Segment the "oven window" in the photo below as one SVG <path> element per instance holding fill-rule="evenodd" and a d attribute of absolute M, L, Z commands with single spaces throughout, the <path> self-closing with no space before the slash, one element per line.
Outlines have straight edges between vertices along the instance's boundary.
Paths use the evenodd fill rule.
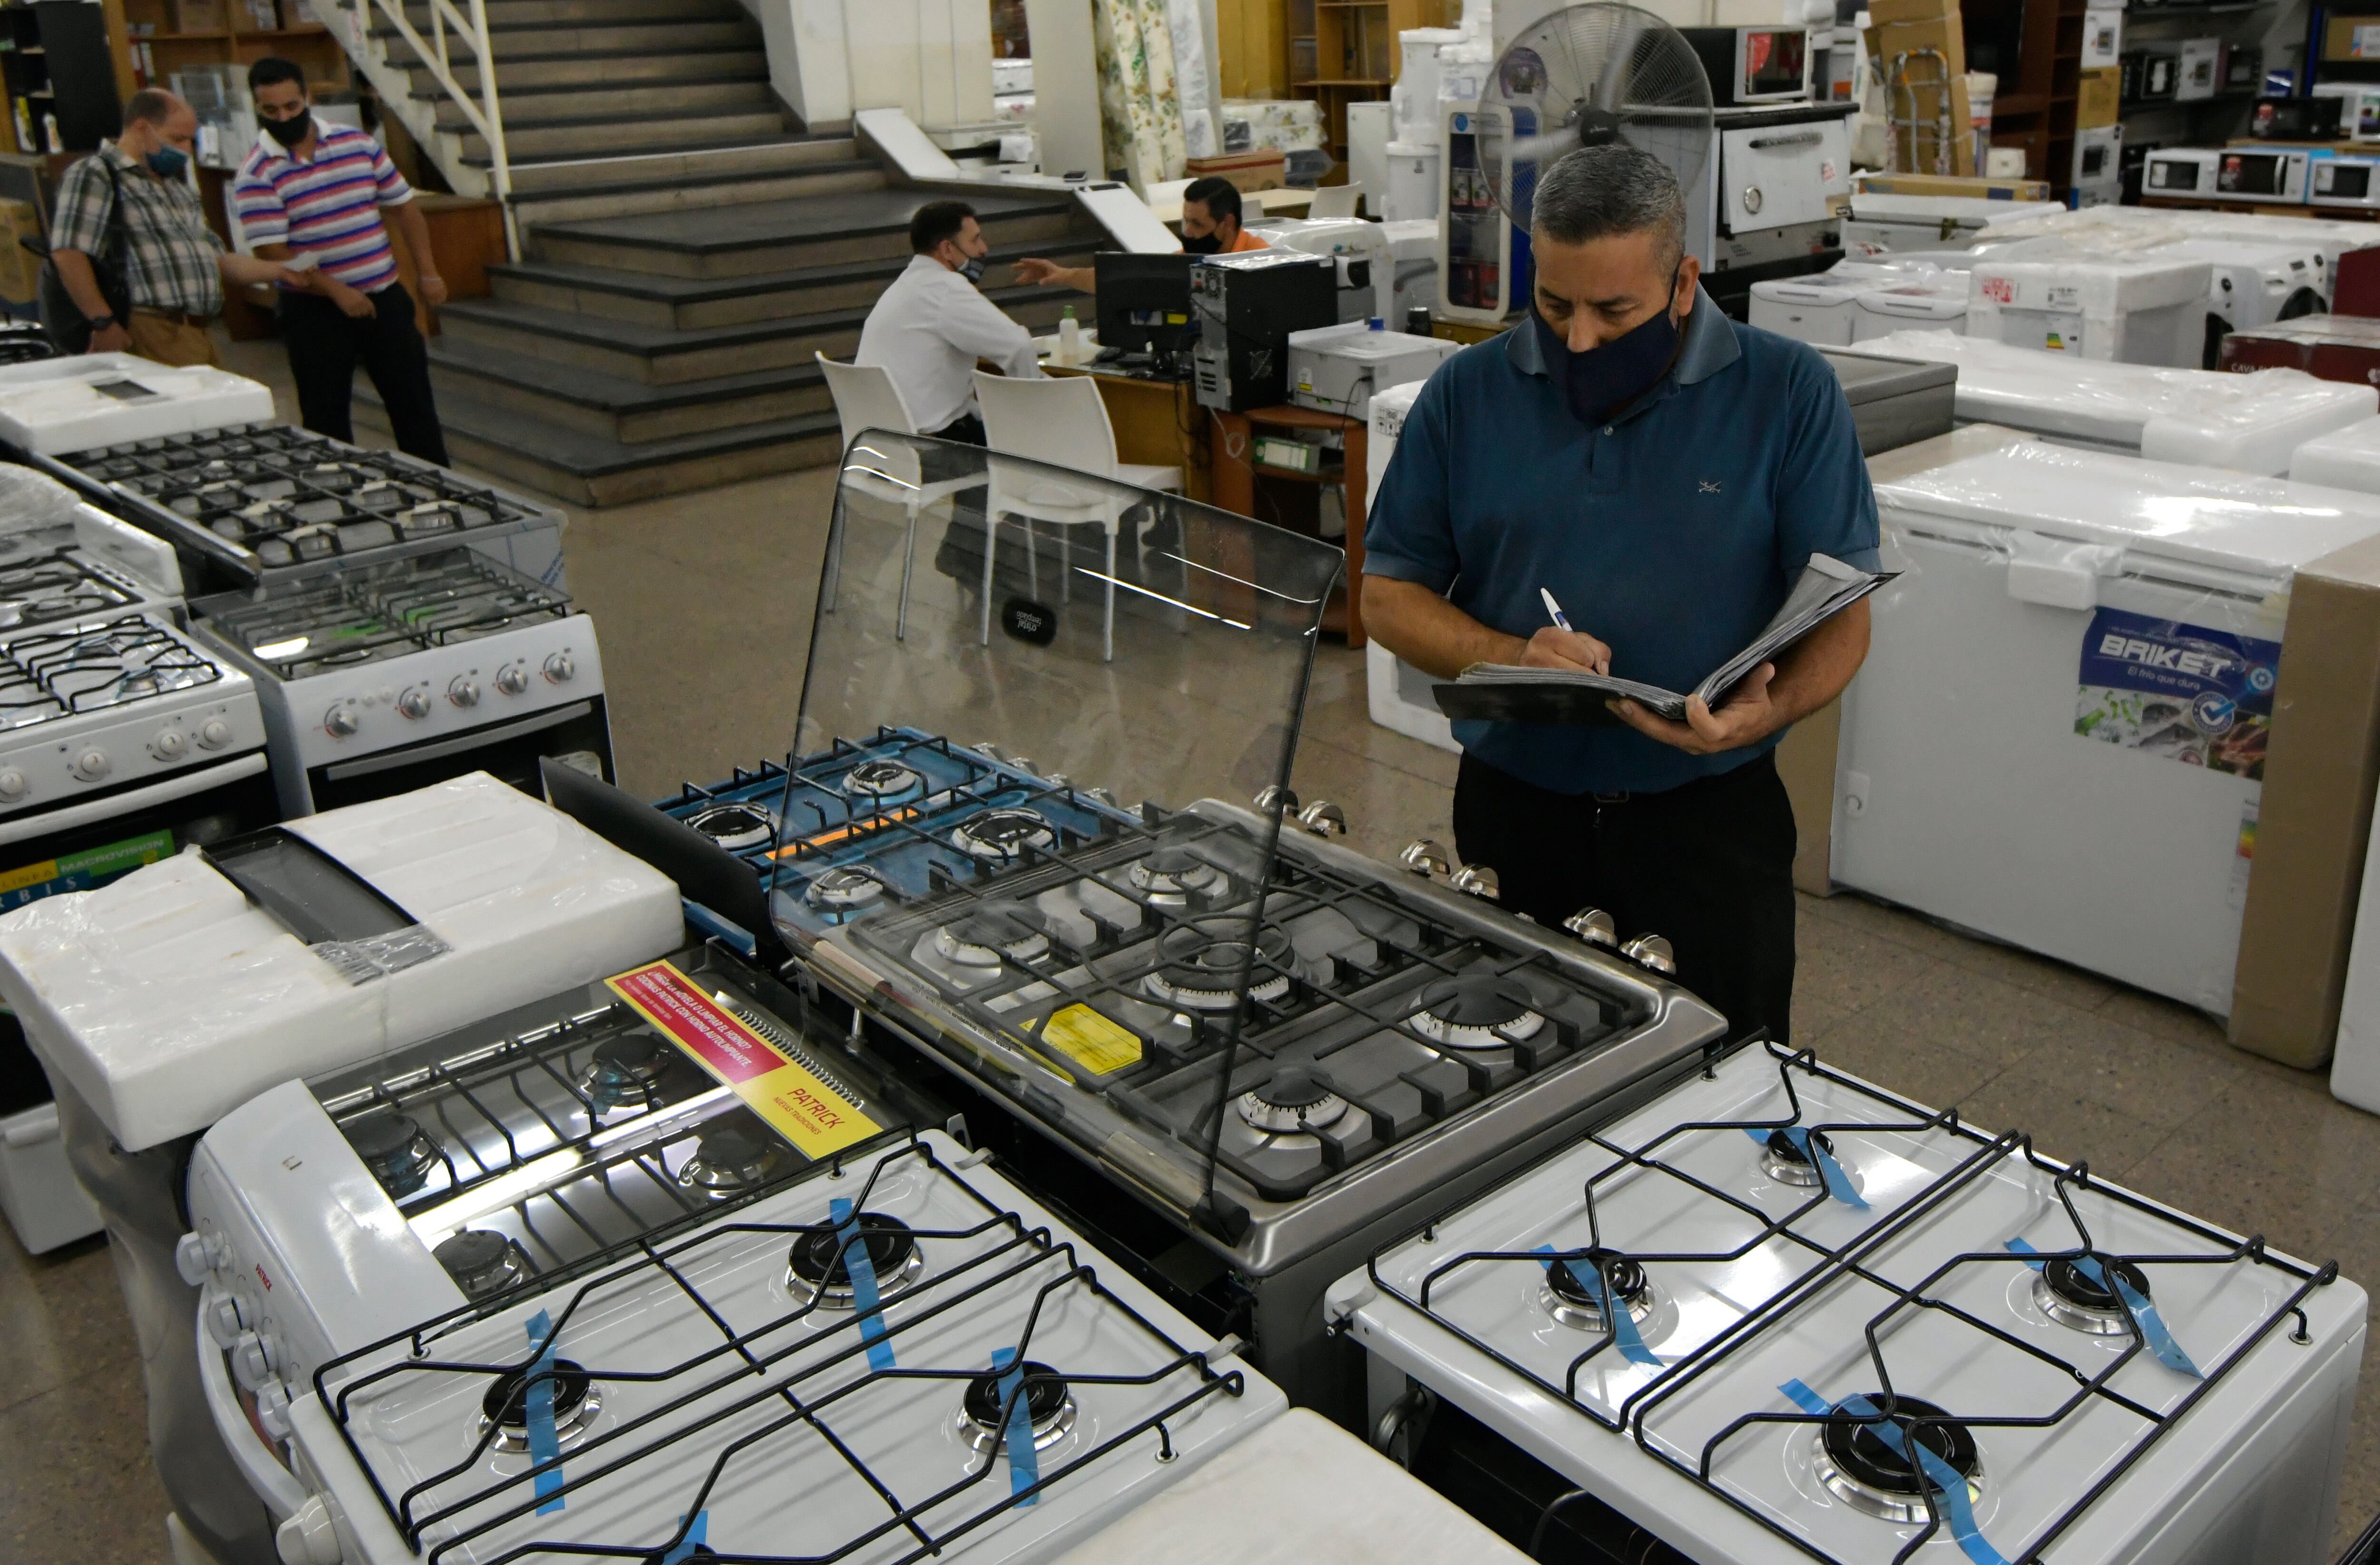
<path fill-rule="evenodd" d="M 1803 86 L 1807 33 L 1800 30 L 1778 31 L 1748 31 L 1743 36 L 1743 96 L 1747 98 L 1798 92 Z"/>
<path fill-rule="evenodd" d="M 2279 193 L 2284 160 L 2273 154 L 2249 153 L 2245 154 L 2228 154 L 2222 159 L 2217 182 L 2218 192 L 2247 195 L 2276 195 Z"/>
<path fill-rule="evenodd" d="M 589 709 L 562 722 L 451 752 L 443 748 L 450 740 L 425 741 L 415 749 L 436 752 L 415 761 L 402 750 L 362 760 L 363 766 L 394 762 L 378 769 L 358 770 L 353 762 L 312 768 L 306 777 L 316 812 L 415 790 L 481 770 L 526 793 L 544 797 L 539 760 L 549 757 L 584 765 L 583 756 L 594 756 L 605 781 L 614 780 L 604 706 L 600 697 L 589 703 Z"/>
<path fill-rule="evenodd" d="M 2324 193 L 2339 198 L 2360 200 L 2367 198 L 2370 192 L 2371 165 L 2333 163 L 2322 166 Z"/>
<path fill-rule="evenodd" d="M 2149 182 L 2151 190 L 2193 190 L 2197 188 L 2200 169 L 2197 163 L 2166 159 L 2151 165 Z"/>
<path fill-rule="evenodd" d="M 2098 144 L 2084 147 L 2079 177 L 2084 180 L 2094 180 L 2101 177 L 2106 165 L 2107 149 Z"/>

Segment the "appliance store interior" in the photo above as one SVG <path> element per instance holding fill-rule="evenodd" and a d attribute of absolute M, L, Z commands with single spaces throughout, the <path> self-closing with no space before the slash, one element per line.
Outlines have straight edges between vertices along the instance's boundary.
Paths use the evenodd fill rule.
<path fill-rule="evenodd" d="M 2380 1395 L 2359 1396 L 2380 1226 L 2380 7 L 2310 0 L 38 0 L 0 13 L 0 1560 L 195 1565 L 621 1561 L 1232 1565 L 2380 1565 Z"/>

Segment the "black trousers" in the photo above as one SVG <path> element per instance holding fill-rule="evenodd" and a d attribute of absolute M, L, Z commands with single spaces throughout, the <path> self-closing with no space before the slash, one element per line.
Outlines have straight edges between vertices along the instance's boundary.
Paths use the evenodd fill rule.
<path fill-rule="evenodd" d="M 414 302 L 403 285 L 395 283 L 367 296 L 376 308 L 370 317 L 350 318 L 330 300 L 312 294 L 283 293 L 279 325 L 298 392 L 304 428 L 333 439 L 352 443 L 351 402 L 353 375 L 360 363 L 382 398 L 398 450 L 416 458 L 446 466 L 448 458 L 430 379 L 424 340 L 416 324 Z"/>
<path fill-rule="evenodd" d="M 1796 911 L 1791 877 L 1797 839 L 1790 801 L 1770 755 L 1665 792 L 1602 798 L 1558 794 L 1522 781 L 1467 753 L 1461 761 L 1453 809 L 1457 853 L 1465 863 L 1487 862 L 1500 876 L 1502 906 L 1553 930 L 1585 907 L 1611 913 L 1622 942 L 1645 932 L 1667 936 L 1674 948 L 1679 982 L 1726 1015 L 1733 1038 L 1763 1027 L 1779 1042 L 1789 1040 Z"/>

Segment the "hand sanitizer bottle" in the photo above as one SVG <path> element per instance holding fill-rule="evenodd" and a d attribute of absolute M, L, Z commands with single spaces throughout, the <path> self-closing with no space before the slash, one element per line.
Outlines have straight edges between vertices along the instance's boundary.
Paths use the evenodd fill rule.
<path fill-rule="evenodd" d="M 1062 364 L 1075 365 L 1080 361 L 1081 339 L 1080 326 L 1073 305 L 1067 305 L 1063 309 L 1059 327 L 1059 360 Z"/>

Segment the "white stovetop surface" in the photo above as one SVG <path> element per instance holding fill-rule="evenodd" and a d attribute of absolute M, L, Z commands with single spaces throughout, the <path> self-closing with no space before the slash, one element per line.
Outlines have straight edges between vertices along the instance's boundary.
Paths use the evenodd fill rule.
<path fill-rule="evenodd" d="M 1900 1311 L 1876 1333 L 1892 1389 L 1970 1416 L 2045 1416 L 2131 1345 L 2130 1337 L 2092 1337 L 2050 1320 L 2034 1300 L 2034 1271 L 2004 1249 L 2012 1238 L 2051 1253 L 2080 1243 L 2052 1175 L 2018 1155 L 1983 1158 L 1955 1190 L 1866 1257 L 1869 1274 L 1828 1283 L 1714 1368 L 1690 1379 L 1667 1368 L 1809 1275 L 1820 1257 L 1678 1180 L 1639 1167 L 1597 1187 L 1602 1242 L 1640 1256 L 1742 1251 L 1733 1261 L 1646 1261 L 1658 1302 L 1640 1332 L 1662 1366 L 1633 1364 L 1608 1347 L 1580 1368 L 1575 1408 L 1512 1369 L 1557 1388 L 1598 1334 L 1554 1322 L 1544 1305 L 1541 1270 L 1526 1261 L 1474 1262 L 1450 1269 L 1431 1289 L 1432 1313 L 1508 1361 L 1501 1366 L 1392 1296 L 1418 1301 L 1425 1276 L 1466 1253 L 1586 1244 L 1585 1181 L 1622 1159 L 1592 1143 L 1572 1149 L 1378 1259 L 1378 1286 L 1358 1272 L 1332 1288 L 1333 1316 L 1354 1315 L 1358 1339 L 1413 1366 L 1415 1354 L 1444 1369 L 1443 1390 L 1469 1386 L 1503 1403 L 1505 1432 L 1575 1476 L 1591 1467 L 1645 1498 L 1637 1519 L 1655 1525 L 1677 1514 L 1725 1552 L 1760 1536 L 1672 1472 L 1655 1472 L 1635 1443 L 1578 1410 L 1615 1421 L 1622 1400 L 1665 1378 L 1662 1400 L 1634 1406 L 1646 1444 L 1692 1471 L 1711 1438 L 1746 1414 L 1796 1412 L 1779 1388 L 1798 1379 L 1828 1400 L 1883 1389 L 1865 1331 L 1910 1287 L 2011 1332 L 2046 1358 L 2028 1355 L 1937 1310 Z M 1790 1228 L 1826 1249 L 1847 1245 L 1924 1199 L 1925 1187 L 1985 1149 L 1947 1131 L 1888 1128 L 1891 1111 L 1865 1093 L 1793 1070 L 1803 1125 L 1870 1125 L 1830 1131 L 1836 1155 L 1870 1206 L 1863 1212 L 1830 1198 L 1791 1218 Z M 1986 1481 L 1974 1514 L 1984 1534 L 2008 1553 L 2077 1503 L 2145 1426 L 2138 1415 L 2096 1398 L 2054 1429 L 1976 1428 Z M 1813 1424 L 1769 1423 L 1745 1426 L 1718 1446 L 1712 1474 L 1718 1486 L 1832 1558 L 1883 1565 L 1917 1533 L 1848 1509 L 1812 1477 Z M 2147 1264 L 2153 1300 L 2182 1349 L 2203 1367 L 2223 1362 L 2298 1288 L 2300 1278 L 2273 1265 Z M 1640 1150 L 1675 1125 L 1786 1117 L 1791 1111 L 1777 1062 L 1755 1046 L 1602 1133 L 1602 1142 Z M 1675 1134 L 1655 1155 L 1772 1217 L 1806 1204 L 1814 1192 L 1768 1179 L 1754 1140 L 1731 1125 Z M 2175 1221 L 2070 1186 L 2067 1192 L 2097 1248 L 2120 1254 L 2206 1255 L 2226 1248 Z M 2168 1413 L 2200 1384 L 2140 1351 L 2107 1385 L 2156 1414 Z M 2318 1292 L 2320 1321 L 2361 1334 L 2362 1290 L 2342 1281 Z M 2267 1394 L 2244 1374 L 2216 1389 L 2243 1408 Z M 1959 1558 L 1946 1527 L 1923 1555 Z"/>
<path fill-rule="evenodd" d="M 899 1558 L 919 1547 L 875 1488 L 779 1395 L 790 1390 L 898 1498 L 971 1563 L 1048 1557 L 1281 1412 L 1281 1393 L 1249 1371 L 1244 1396 L 1208 1395 L 1167 1419 L 1178 1460 L 1159 1462 L 1157 1436 L 1147 1432 L 1099 1456 L 1098 1448 L 1193 1395 L 1201 1376 L 1122 1309 L 1125 1303 L 1186 1352 L 1214 1343 L 986 1167 L 955 1171 L 965 1152 L 945 1135 L 927 1133 L 939 1171 L 905 1147 L 853 1160 L 841 1179 L 813 1179 L 674 1249 L 672 1265 L 719 1317 L 648 1265 L 615 1269 L 589 1283 L 563 1287 L 444 1335 L 432 1348 L 437 1363 L 522 1364 L 539 1311 L 559 1323 L 558 1352 L 598 1375 L 603 1403 L 591 1426 L 565 1440 L 565 1507 L 545 1517 L 528 1510 L 527 1456 L 472 1455 L 487 1375 L 413 1370 L 402 1346 L 356 1362 L 353 1377 L 393 1368 L 350 1400 L 349 1432 L 388 1495 L 426 1484 L 414 1514 L 457 1507 L 424 1536 L 424 1548 L 519 1507 L 525 1510 L 442 1556 L 482 1562 L 542 1540 L 660 1548 L 697 1500 L 705 1474 L 721 1468 L 702 1509 L 708 1546 L 722 1553 L 832 1553 L 847 1540 L 879 1534 L 845 1557 L 858 1564 Z M 897 1376 L 873 1376 L 847 1310 L 803 1310 L 785 1284 L 788 1226 L 826 1223 L 837 1195 L 928 1231 L 917 1284 L 884 1301 Z M 1011 1464 L 976 1453 L 960 1426 L 965 1381 L 1022 1343 L 1025 1357 L 1070 1374 L 1150 1377 L 1148 1385 L 1073 1383 L 1075 1425 L 1035 1458 L 1043 1481 L 1082 1463 L 1037 1497 L 961 1533 L 962 1525 L 1011 1495 Z M 370 1562 L 412 1560 L 320 1400 L 305 1396 L 294 1412 L 302 1457 L 323 1478 Z M 998 1211 L 1052 1232 L 1061 1247 L 1044 1253 L 1017 1243 Z M 743 1335 L 768 1372 L 759 1376 L 727 1347 L 719 1322 Z M 604 1379 L 701 1361 L 661 1381 Z M 1068 1270 L 1087 1265 L 1108 1299 Z"/>

